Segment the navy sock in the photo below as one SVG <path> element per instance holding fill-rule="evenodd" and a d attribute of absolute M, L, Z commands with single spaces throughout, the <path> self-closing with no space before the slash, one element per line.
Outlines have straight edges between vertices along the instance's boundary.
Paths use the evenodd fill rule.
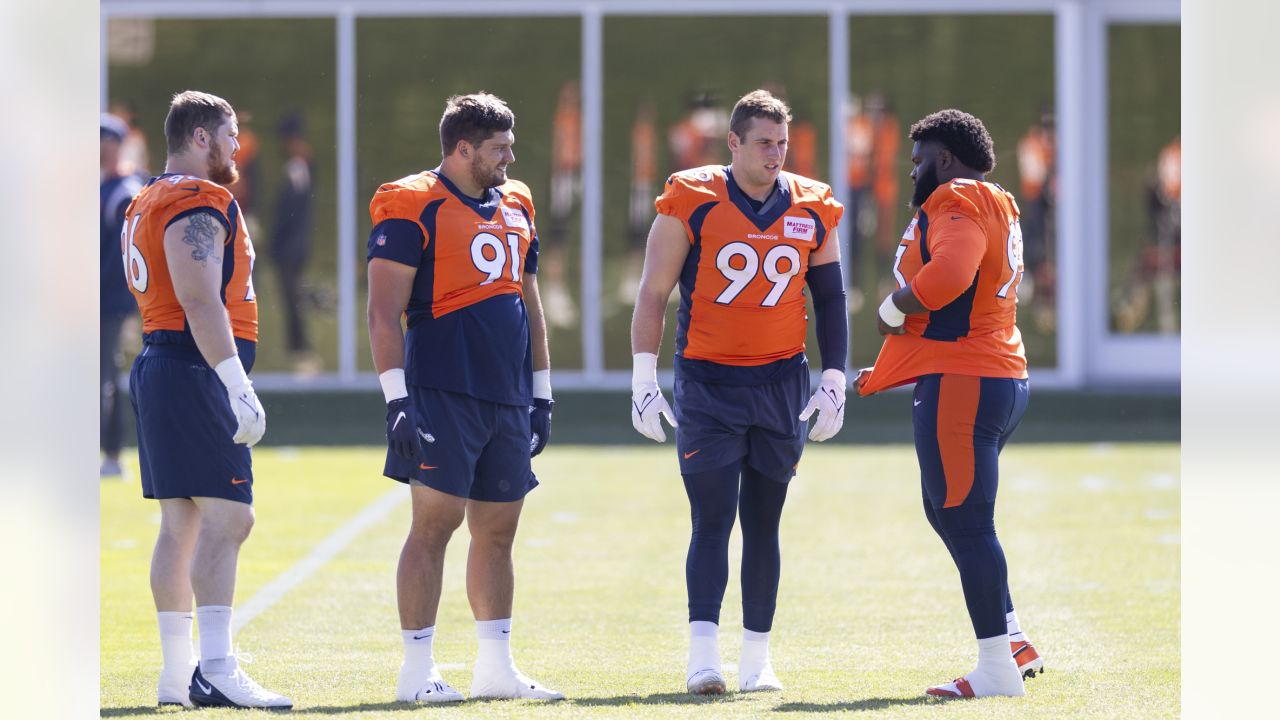
<path fill-rule="evenodd" d="M 993 519 L 994 503 L 974 503 L 952 508 L 935 509 L 937 524 L 952 555 L 960 574 L 965 599 L 976 636 L 980 639 L 1004 634 L 1006 630 L 1006 607 L 1010 604 L 1007 586 L 1007 567 L 1004 554 L 995 532 Z"/>
<path fill-rule="evenodd" d="M 744 628 L 749 631 L 765 633 L 770 631 L 775 610 L 780 574 L 779 523 L 788 488 L 789 472 L 780 480 L 769 477 L 749 467 L 743 467 L 739 514 L 741 521 L 743 544 L 741 578 Z"/>
<path fill-rule="evenodd" d="M 708 472 L 684 475 L 683 479 L 691 510 L 692 532 L 686 563 L 686 581 L 689 603 L 689 620 L 719 623 L 720 610 L 728 578 L 728 545 L 738 505 L 740 464 L 736 464 Z"/>

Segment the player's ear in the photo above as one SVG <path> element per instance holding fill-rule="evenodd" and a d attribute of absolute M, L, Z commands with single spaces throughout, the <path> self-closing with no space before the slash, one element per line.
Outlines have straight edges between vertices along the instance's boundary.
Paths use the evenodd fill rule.
<path fill-rule="evenodd" d="M 937 166 L 944 171 L 950 169 L 954 159 L 954 155 L 948 150 L 944 148 L 939 148 L 936 159 Z"/>
<path fill-rule="evenodd" d="M 730 151 L 736 151 L 741 144 L 741 140 L 734 131 L 730 130 L 727 136 L 727 141 Z"/>
<path fill-rule="evenodd" d="M 465 140 L 459 140 L 454 150 L 464 159 L 468 159 L 473 148 L 469 142 Z"/>

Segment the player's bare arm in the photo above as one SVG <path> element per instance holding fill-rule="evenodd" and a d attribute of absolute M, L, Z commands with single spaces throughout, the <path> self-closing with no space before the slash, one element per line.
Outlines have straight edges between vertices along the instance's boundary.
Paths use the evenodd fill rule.
<path fill-rule="evenodd" d="M 209 213 L 199 212 L 178 220 L 165 229 L 164 240 L 166 260 L 176 296 L 184 311 L 197 346 L 210 367 L 215 367 L 223 360 L 237 355 L 228 314 L 220 295 L 222 279 L 222 257 L 227 236 L 225 228 Z"/>
<path fill-rule="evenodd" d="M 540 293 L 536 274 L 523 273 L 523 297 L 528 318 L 532 351 L 532 368 L 535 372 L 550 369 L 549 346 L 547 336 L 545 317 L 540 297 Z"/>
<path fill-rule="evenodd" d="M 632 353 L 658 353 L 663 333 L 668 299 L 675 286 L 689 252 L 689 244 L 683 223 L 675 217 L 659 214 L 655 219 L 648 238 L 643 271 L 632 322 Z"/>
<path fill-rule="evenodd" d="M 380 374 L 392 369 L 404 368 L 404 333 L 401 320 L 410 299 L 417 268 L 382 258 L 372 258 L 368 264 L 368 285 L 369 291 L 367 314 L 370 341 L 375 369 Z"/>
<path fill-rule="evenodd" d="M 830 235 L 819 249 L 811 255 L 809 265 L 812 267 L 823 265 L 834 262 L 839 262 L 841 257 L 840 250 L 841 245 L 838 233 L 838 229 L 834 228 L 830 231 Z"/>

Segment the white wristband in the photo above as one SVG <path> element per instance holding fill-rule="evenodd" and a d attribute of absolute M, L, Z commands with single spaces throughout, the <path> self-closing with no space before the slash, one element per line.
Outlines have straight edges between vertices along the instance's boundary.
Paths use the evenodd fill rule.
<path fill-rule="evenodd" d="M 642 352 L 633 354 L 633 369 L 632 384 L 633 390 L 639 387 L 657 383 L 656 372 L 657 354 Z"/>
<path fill-rule="evenodd" d="M 544 370 L 534 371 L 532 375 L 532 394 L 534 398 L 552 400 L 552 391 L 550 377 L 552 372 L 548 369 Z"/>
<path fill-rule="evenodd" d="M 388 403 L 401 398 L 408 397 L 404 368 L 394 368 L 384 372 L 379 375 L 379 379 L 384 395 L 385 401 Z"/>
<path fill-rule="evenodd" d="M 237 388 L 250 383 L 248 376 L 238 355 L 234 355 L 218 363 L 214 369 L 219 378 L 227 389 Z"/>
<path fill-rule="evenodd" d="M 891 327 L 900 327 L 905 321 L 906 315 L 899 309 L 893 301 L 893 295 L 889 294 L 879 308 L 879 316 L 885 323 Z"/>

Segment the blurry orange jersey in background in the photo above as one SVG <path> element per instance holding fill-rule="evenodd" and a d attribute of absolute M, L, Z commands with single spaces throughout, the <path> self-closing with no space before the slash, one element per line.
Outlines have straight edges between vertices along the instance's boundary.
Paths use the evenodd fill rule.
<path fill-rule="evenodd" d="M 216 183 L 186 175 L 164 174 L 152 179 L 127 208 L 121 242 L 126 276 L 141 313 L 144 337 L 147 341 L 194 342 L 187 325 L 185 313 L 177 297 L 169 271 L 164 245 L 164 231 L 174 222 L 197 213 L 208 213 L 227 231 L 224 246 L 210 257 L 220 257 L 222 268 L 221 296 L 229 314 L 232 332 L 235 338 L 256 342 L 258 334 L 258 310 L 251 277 L 254 249 L 237 203 L 229 190 Z"/>
<path fill-rule="evenodd" d="M 930 312 L 906 316 L 905 335 L 887 335 L 872 373 L 858 389 L 864 395 L 911 382 L 922 375 L 940 373 L 999 378 L 1027 378 L 1027 365 L 1021 336 L 1016 324 L 1017 287 L 1023 273 L 1022 242 L 1018 208 L 1012 195 L 996 184 L 959 178 L 936 189 L 912 219 L 897 250 L 893 272 L 899 288 L 910 285 L 915 296 Z"/>
<path fill-rule="evenodd" d="M 684 225 L 691 248 L 680 277 L 681 302 L 677 317 L 676 352 L 680 357 L 736 366 L 757 366 L 794 356 L 805 349 L 807 314 L 803 290 L 810 254 L 818 250 L 838 224 L 844 210 L 827 185 L 785 171 L 780 174 L 776 188 L 758 212 L 734 182 L 728 167 L 712 165 L 673 174 L 655 205 L 659 213 L 675 217 Z"/>

